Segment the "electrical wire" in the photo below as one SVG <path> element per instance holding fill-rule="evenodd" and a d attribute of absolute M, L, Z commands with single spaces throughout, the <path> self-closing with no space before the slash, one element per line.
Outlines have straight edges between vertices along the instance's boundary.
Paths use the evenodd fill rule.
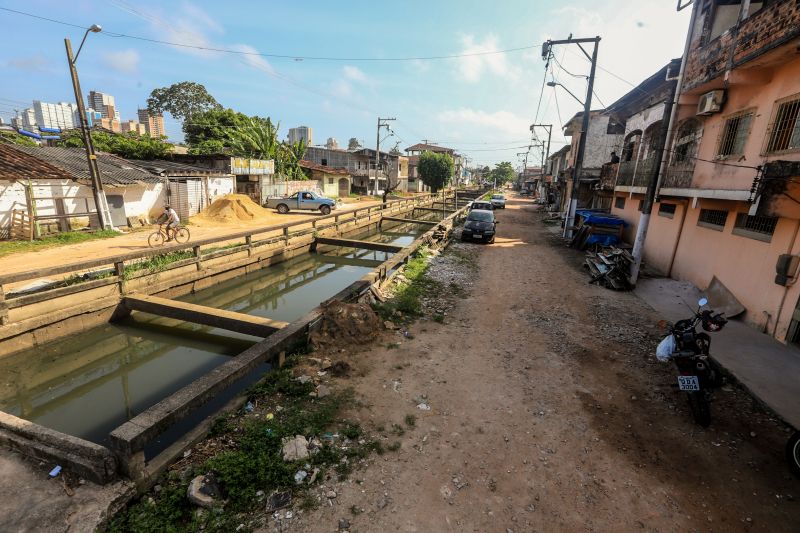
<path fill-rule="evenodd" d="M 420 56 L 388 57 L 387 58 L 354 56 L 350 57 L 320 56 L 311 56 L 288 54 L 265 53 L 254 51 L 239 50 L 174 42 L 115 32 L 105 30 L 100 34 L 111 37 L 131 39 L 158 44 L 190 49 L 247 56 L 255 56 L 278 59 L 344 62 L 393 62 L 416 61 L 443 60 L 482 56 L 505 54 L 538 48 L 539 45 L 530 45 L 505 49 L 455 54 L 447 54 Z M 50 22 L 78 28 L 87 29 L 83 26 L 4 7 L 0 7 L 1 10 Z"/>

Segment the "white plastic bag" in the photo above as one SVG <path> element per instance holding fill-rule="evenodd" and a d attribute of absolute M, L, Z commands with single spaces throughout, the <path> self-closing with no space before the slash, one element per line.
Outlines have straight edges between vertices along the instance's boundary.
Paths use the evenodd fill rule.
<path fill-rule="evenodd" d="M 675 351 L 676 346 L 674 337 L 671 333 L 663 339 L 658 345 L 656 351 L 656 356 L 659 361 L 665 362 L 669 360 L 672 356 Z"/>

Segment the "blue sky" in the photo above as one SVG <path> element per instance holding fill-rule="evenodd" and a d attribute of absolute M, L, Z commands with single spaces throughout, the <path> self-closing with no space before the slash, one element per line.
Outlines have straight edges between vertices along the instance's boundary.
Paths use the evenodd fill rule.
<path fill-rule="evenodd" d="M 90 36 L 78 62 L 83 91 L 98 90 L 114 95 L 123 120 L 132 119 L 153 88 L 187 80 L 201 82 L 220 103 L 245 113 L 267 116 L 280 123 L 282 137 L 292 125 L 312 126 L 316 145 L 333 136 L 344 146 L 352 136 L 374 147 L 377 116 L 395 117 L 394 138 L 387 138 L 381 147 L 389 147 L 399 140 L 401 149 L 423 139 L 452 146 L 482 165 L 507 160 L 516 165 L 529 137 L 529 123 L 555 123 L 552 151 L 565 143 L 559 127 L 581 107 L 560 88 L 541 87 L 545 68 L 540 56 L 540 43 L 548 38 L 601 36 L 594 108 L 609 104 L 631 89 L 623 80 L 636 84 L 682 53 L 690 9 L 678 13 L 670 0 L 498 0 L 494 2 L 411 0 L 400 2 L 351 1 L 249 2 L 230 0 L 225 2 L 128 0 L 19 1 L 3 0 L 0 6 L 86 27 L 97 22 L 107 31 Z M 29 107 L 33 98 L 52 102 L 73 100 L 62 40 L 69 36 L 76 48 L 83 32 L 78 28 L 0 11 L 0 116 L 9 120 L 15 108 Z M 586 81 L 568 74 L 588 74 L 588 63 L 575 46 L 558 48 L 552 75 L 583 99 Z M 283 55 L 346 58 L 340 61 L 302 60 L 244 55 L 167 46 L 130 38 L 110 36 L 110 32 L 211 48 Z M 363 61 L 358 58 L 420 57 L 489 51 L 531 46 L 534 48 L 514 52 L 441 60 Z M 167 129 L 171 139 L 180 140 L 180 123 L 167 116 Z"/>

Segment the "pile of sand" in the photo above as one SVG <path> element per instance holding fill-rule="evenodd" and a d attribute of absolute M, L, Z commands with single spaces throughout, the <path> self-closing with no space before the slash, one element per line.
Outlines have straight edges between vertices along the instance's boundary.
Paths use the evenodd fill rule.
<path fill-rule="evenodd" d="M 249 196 L 242 194 L 230 194 L 217 198 L 213 203 L 192 218 L 193 222 L 220 224 L 245 223 L 267 218 L 271 215 L 271 211 L 260 206 L 252 200 Z"/>

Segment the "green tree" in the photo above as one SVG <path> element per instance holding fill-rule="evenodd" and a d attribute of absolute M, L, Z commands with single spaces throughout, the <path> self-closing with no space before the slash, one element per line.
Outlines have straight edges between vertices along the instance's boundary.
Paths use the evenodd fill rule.
<path fill-rule="evenodd" d="M 496 180 L 497 185 L 505 184 L 506 182 L 513 181 L 516 176 L 515 170 L 510 162 L 501 162 L 495 166 L 495 167 L 489 174 L 489 178 L 492 182 Z"/>
<path fill-rule="evenodd" d="M 0 133 L 0 143 L 13 144 L 25 146 L 38 146 L 38 144 L 32 139 L 26 136 L 10 131 L 2 130 Z"/>
<path fill-rule="evenodd" d="M 361 144 L 357 138 L 354 137 L 349 139 L 348 144 L 348 150 L 356 150 L 362 148 Z"/>
<path fill-rule="evenodd" d="M 421 154 L 418 165 L 418 169 L 423 183 L 431 188 L 432 192 L 435 193 L 442 188 L 446 187 L 453 175 L 454 167 L 453 159 L 447 154 L 443 153 L 437 153 L 426 151 Z"/>
<path fill-rule="evenodd" d="M 231 131 L 245 125 L 249 122 L 249 116 L 231 109 L 214 108 L 196 113 L 190 122 L 184 122 L 183 127 L 184 137 L 192 153 L 204 154 L 215 153 L 223 153 L 223 148 L 227 146 Z"/>
<path fill-rule="evenodd" d="M 212 109 L 219 109 L 223 107 L 209 94 L 204 86 L 195 82 L 184 81 L 167 87 L 157 88 L 152 91 L 147 101 L 149 111 L 155 114 L 161 114 L 168 112 L 177 119 L 186 121 L 191 119 L 200 112 Z"/>
<path fill-rule="evenodd" d="M 130 132 L 123 134 L 116 134 L 103 131 L 92 131 L 91 134 L 93 143 L 96 150 L 111 153 L 126 158 L 144 160 L 163 158 L 172 151 L 173 146 L 163 140 L 165 138 L 153 138 L 148 135 L 139 135 L 134 132 Z M 61 138 L 55 145 L 65 147 L 84 147 L 82 135 L 79 130 L 69 130 L 61 134 Z"/>

